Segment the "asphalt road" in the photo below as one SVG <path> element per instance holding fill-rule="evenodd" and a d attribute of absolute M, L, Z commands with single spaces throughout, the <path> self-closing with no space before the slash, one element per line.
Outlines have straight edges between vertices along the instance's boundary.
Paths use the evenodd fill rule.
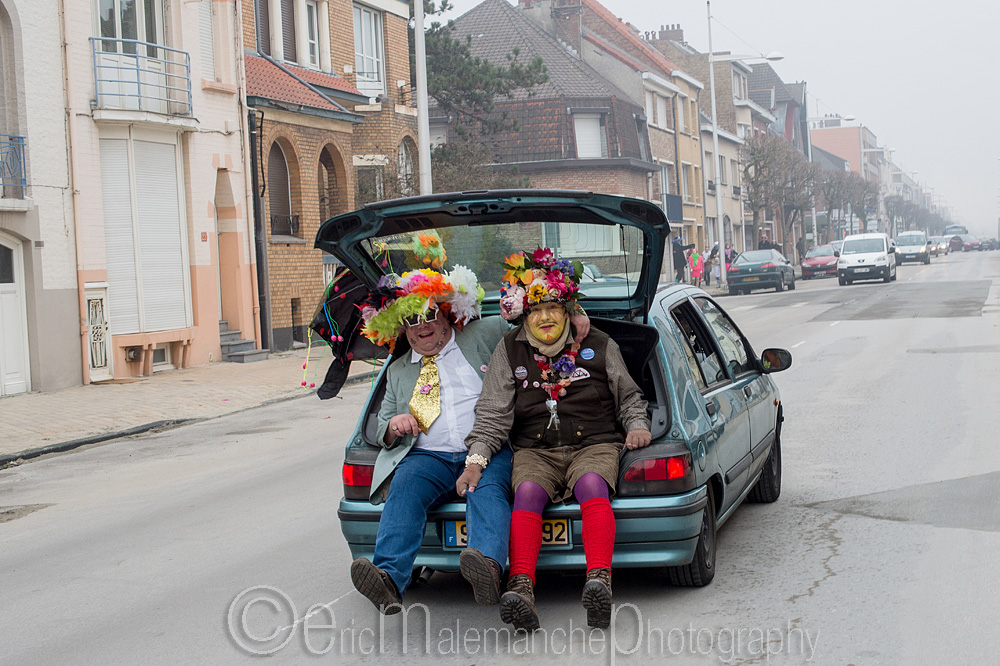
<path fill-rule="evenodd" d="M 336 401 L 296 400 L 166 432 L 120 440 L 0 471 L 0 665 L 89 664 L 388 663 L 404 661 L 474 664 L 525 662 L 644 663 L 663 656 L 678 664 L 898 664 L 995 663 L 1000 646 L 994 626 L 1000 607 L 994 584 L 1000 540 L 998 385 L 1000 381 L 1000 252 L 950 255 L 927 266 L 903 265 L 897 282 L 838 286 L 835 279 L 799 281 L 796 291 L 720 298 L 759 351 L 768 346 L 788 347 L 794 355 L 794 367 L 777 377 L 785 406 L 783 490 L 777 504 L 743 506 L 721 531 L 716 580 L 704 589 L 670 588 L 649 571 L 617 571 L 614 602 L 623 604 L 612 632 L 588 631 L 579 598 L 582 576 L 542 575 L 537 589 L 542 626 L 532 642 L 505 637 L 496 609 L 477 607 L 460 576 L 438 573 L 408 595 L 407 602 L 426 604 L 428 613 L 384 620 L 354 591 L 347 574 L 350 557 L 336 519 L 343 445 L 363 405 L 367 387 L 350 388 Z M 270 658 L 251 654 L 277 648 Z"/>

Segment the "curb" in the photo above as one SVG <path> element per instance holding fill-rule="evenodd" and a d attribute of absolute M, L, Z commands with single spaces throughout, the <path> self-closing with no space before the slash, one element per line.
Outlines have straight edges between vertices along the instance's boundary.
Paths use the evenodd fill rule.
<path fill-rule="evenodd" d="M 93 435 L 9 454 L 0 454 L 0 470 L 17 461 L 25 461 L 54 453 L 66 452 L 83 446 L 131 436 L 155 430 L 168 430 L 181 426 L 240 413 L 248 410 L 315 395 L 315 389 L 308 392 L 276 398 L 211 417 L 196 417 L 156 421 L 121 430 Z M 370 374 L 364 373 L 347 378 L 343 387 L 361 384 L 372 380 Z"/>

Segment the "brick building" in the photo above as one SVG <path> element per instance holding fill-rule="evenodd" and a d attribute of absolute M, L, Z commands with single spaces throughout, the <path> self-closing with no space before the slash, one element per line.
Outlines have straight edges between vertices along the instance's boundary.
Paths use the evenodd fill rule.
<path fill-rule="evenodd" d="M 332 259 L 312 247 L 320 222 L 373 200 L 414 192 L 416 113 L 411 103 L 408 34 L 409 4 L 400 0 L 349 1 L 345 0 L 243 0 L 242 11 L 248 105 L 252 107 L 253 155 L 256 167 L 258 254 L 263 276 L 262 325 L 269 348 L 284 349 L 307 342 L 307 327 L 314 308 L 334 270 Z"/>
<path fill-rule="evenodd" d="M 553 35 L 548 33 L 504 0 L 486 0 L 455 21 L 454 32 L 457 39 L 472 35 L 471 54 L 499 65 L 506 64 L 508 55 L 516 46 L 525 60 L 540 56 L 548 69 L 549 80 L 527 92 L 521 91 L 497 103 L 497 113 L 506 112 L 520 122 L 520 130 L 507 132 L 491 138 L 495 145 L 494 157 L 497 168 L 514 169 L 528 177 L 532 188 L 563 188 L 594 191 L 650 199 L 649 179 L 661 169 L 650 160 L 649 136 L 643 117 L 643 109 L 618 87 L 572 53 Z M 446 139 L 451 130 L 442 123 L 432 128 L 432 134 Z"/>

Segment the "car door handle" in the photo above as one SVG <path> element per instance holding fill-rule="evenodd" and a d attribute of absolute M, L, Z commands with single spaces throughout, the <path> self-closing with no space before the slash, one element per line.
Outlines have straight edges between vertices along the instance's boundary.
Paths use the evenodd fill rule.
<path fill-rule="evenodd" d="M 751 398 L 753 393 L 753 392 L 750 386 L 748 385 L 743 388 L 743 392 L 744 394 L 747 398 Z"/>
<path fill-rule="evenodd" d="M 706 404 L 706 409 L 710 417 L 714 418 L 717 413 L 717 407 L 715 402 L 710 400 Z"/>

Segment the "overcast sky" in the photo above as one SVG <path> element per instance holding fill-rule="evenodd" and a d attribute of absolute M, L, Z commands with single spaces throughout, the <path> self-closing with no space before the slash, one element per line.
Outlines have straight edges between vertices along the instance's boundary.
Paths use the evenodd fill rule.
<path fill-rule="evenodd" d="M 990 0 L 956 0 L 922 3 L 900 0 L 840 0 L 824 3 L 795 0 L 713 0 L 713 47 L 742 55 L 780 51 L 786 58 L 772 65 L 785 82 L 807 81 L 811 116 L 829 114 L 851 115 L 876 134 L 880 146 L 892 147 L 894 162 L 932 190 L 939 204 L 950 206 L 954 220 L 967 224 L 974 235 L 997 236 L 1000 213 L 1000 131 L 996 130 L 1000 109 L 1000 76 L 997 65 L 997 33 L 1000 29 L 1000 3 Z M 703 52 L 708 51 L 706 3 L 702 0 L 602 0 L 606 7 L 641 31 L 654 30 L 665 24 L 680 24 L 690 45 Z M 477 5 L 479 0 L 451 0 L 456 9 L 447 16 L 454 18 Z"/>

